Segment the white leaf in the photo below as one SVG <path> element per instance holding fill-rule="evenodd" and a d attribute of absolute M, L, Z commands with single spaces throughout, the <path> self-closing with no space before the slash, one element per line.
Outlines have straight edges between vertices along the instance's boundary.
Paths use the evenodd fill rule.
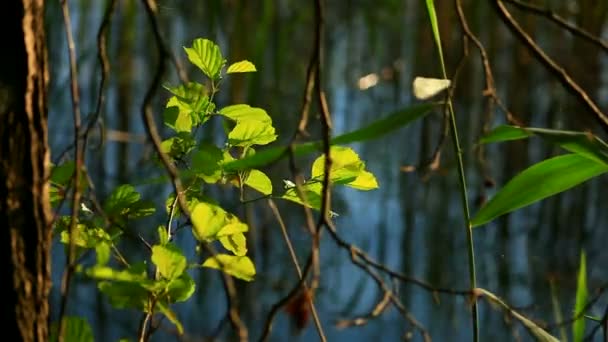
<path fill-rule="evenodd" d="M 446 89 L 451 85 L 451 81 L 447 79 L 440 79 L 420 77 L 416 77 L 413 82 L 413 91 L 414 95 L 417 99 L 424 100 L 428 99 L 436 95 Z"/>

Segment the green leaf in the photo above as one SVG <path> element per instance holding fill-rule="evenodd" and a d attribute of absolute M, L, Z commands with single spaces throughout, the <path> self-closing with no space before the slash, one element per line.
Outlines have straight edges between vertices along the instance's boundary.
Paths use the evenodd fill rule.
<path fill-rule="evenodd" d="M 65 321 L 65 326 L 63 336 L 63 342 L 94 342 L 94 336 L 91 328 L 86 319 L 80 317 L 70 316 L 64 317 Z M 59 322 L 54 322 L 51 327 L 51 333 L 50 331 L 49 341 L 58 341 L 58 334 Z"/>
<path fill-rule="evenodd" d="M 99 266 L 94 266 L 86 270 L 86 275 L 92 278 L 99 280 L 120 281 L 118 282 L 139 283 L 148 282 L 150 281 L 147 276 L 145 268 L 145 265 L 141 264 L 139 265 L 132 265 L 129 269 L 123 270 L 117 270 L 111 267 L 98 265 Z"/>
<path fill-rule="evenodd" d="M 280 198 L 291 201 L 296 203 L 301 204 L 313 209 L 320 210 L 322 199 L 322 183 L 315 181 L 311 181 L 313 182 L 306 183 L 301 186 L 302 196 L 299 196 L 297 189 L 295 186 L 288 189 L 286 191 Z"/>
<path fill-rule="evenodd" d="M 577 285 L 575 305 L 574 312 L 574 316 L 581 316 L 574 321 L 573 326 L 573 342 L 582 342 L 585 335 L 585 318 L 583 315 L 587 301 L 588 294 L 587 283 L 586 258 L 585 252 L 581 251 L 579 270 L 577 280 Z"/>
<path fill-rule="evenodd" d="M 158 234 L 159 238 L 159 244 L 161 245 L 165 245 L 169 242 L 169 238 L 168 234 L 167 229 L 164 225 L 160 225 L 157 229 Z"/>
<path fill-rule="evenodd" d="M 239 123 L 246 121 L 258 121 L 266 123 L 271 123 L 272 121 L 271 117 L 267 113 L 264 109 L 259 108 L 250 106 L 246 104 L 237 104 L 222 108 L 219 112 L 219 114 Z"/>
<path fill-rule="evenodd" d="M 69 161 L 59 165 L 53 166 L 50 179 L 52 183 L 64 186 L 67 186 L 74 174 L 75 166 L 75 161 Z"/>
<path fill-rule="evenodd" d="M 224 59 L 218 46 L 210 40 L 198 38 L 194 40 L 193 44 L 191 48 L 184 48 L 190 61 L 202 71 L 206 76 L 212 80 L 218 80 L 220 77 L 220 72 L 226 61 Z"/>
<path fill-rule="evenodd" d="M 218 237 L 222 237 L 232 235 L 234 234 L 247 232 L 249 229 L 248 225 L 239 221 L 235 216 L 231 221 L 231 222 L 226 225 L 220 229 L 216 235 Z"/>
<path fill-rule="evenodd" d="M 375 176 L 365 170 L 365 164 L 361 161 L 359 157 L 351 148 L 340 146 L 331 146 L 331 155 L 332 161 L 330 173 L 330 181 L 334 184 L 342 184 L 362 190 L 369 190 L 377 188 L 378 186 Z M 319 181 L 322 181 L 325 169 L 325 156 L 323 155 L 314 161 L 312 168 L 311 177 Z"/>
<path fill-rule="evenodd" d="M 239 233 L 220 237 L 219 240 L 223 247 L 238 256 L 245 256 L 247 252 L 246 238 L 243 233 Z"/>
<path fill-rule="evenodd" d="M 397 111 L 362 128 L 337 136 L 332 139 L 331 144 L 336 145 L 343 145 L 361 141 L 367 141 L 379 138 L 402 127 L 407 125 L 429 113 L 431 109 L 437 106 L 436 104 L 423 104 L 410 107 Z M 224 165 L 224 170 L 233 172 L 250 169 L 259 168 L 288 156 L 288 148 L 283 146 L 264 149 L 251 156 L 230 162 Z M 294 155 L 299 156 L 309 154 L 313 152 L 321 151 L 322 145 L 322 141 L 316 141 L 294 146 Z"/>
<path fill-rule="evenodd" d="M 183 158 L 183 156 L 189 153 L 195 147 L 196 143 L 189 131 L 187 132 L 180 132 L 175 136 L 162 141 L 161 146 L 162 151 L 170 156 L 174 158 Z"/>
<path fill-rule="evenodd" d="M 226 223 L 226 212 L 221 207 L 204 202 L 199 202 L 194 208 L 191 213 L 191 219 L 193 226 L 193 232 L 196 239 L 202 242 L 207 242 L 214 239 L 215 236 Z"/>
<path fill-rule="evenodd" d="M 151 261 L 155 264 L 160 275 L 166 279 L 171 280 L 178 277 L 185 271 L 187 264 L 186 257 L 182 254 L 181 250 L 172 244 L 169 243 L 165 245 L 156 245 L 152 247 L 152 252 Z"/>
<path fill-rule="evenodd" d="M 171 128 L 176 132 L 185 132 L 190 133 L 194 124 L 192 117 L 189 113 L 179 108 L 179 104 L 174 96 L 169 101 L 163 113 L 163 118 L 165 125 Z"/>
<path fill-rule="evenodd" d="M 608 171 L 608 166 L 591 159 L 575 154 L 567 154 L 548 159 L 538 163 L 525 170 L 511 180 L 485 205 L 480 209 L 471 222 L 471 226 L 478 226 L 488 222 L 497 217 L 533 203 L 571 188 L 579 184 Z"/>
<path fill-rule="evenodd" d="M 236 62 L 230 65 L 227 70 L 227 74 L 236 73 L 256 72 L 257 71 L 255 65 L 249 61 L 245 60 L 237 62 Z"/>
<path fill-rule="evenodd" d="M 531 136 L 536 135 L 549 142 L 557 145 L 568 151 L 579 154 L 586 157 L 608 165 L 608 145 L 603 141 L 590 133 L 571 131 L 556 130 L 539 128 L 524 128 L 513 126 L 499 126 L 479 141 L 482 143 L 487 143 L 511 140 L 526 138 Z"/>
<path fill-rule="evenodd" d="M 111 217 L 121 216 L 133 219 L 152 215 L 155 211 L 153 203 L 145 201 L 140 201 L 140 195 L 131 184 L 126 184 L 120 186 L 115 189 L 106 202 L 104 208 L 106 213 Z"/>
<path fill-rule="evenodd" d="M 244 184 L 256 190 L 265 195 L 269 195 L 272 194 L 273 189 L 271 181 L 266 174 L 258 170 L 252 169 L 248 174 L 244 182 Z"/>
<path fill-rule="evenodd" d="M 149 309 L 149 303 L 148 299 L 149 295 L 149 291 L 142 287 L 137 283 L 116 282 L 104 281 L 99 283 L 98 288 L 103 293 L 109 298 L 111 304 L 116 308 L 133 308 L 146 311 Z"/>
<path fill-rule="evenodd" d="M 109 262 L 110 258 L 111 252 L 110 244 L 106 243 L 100 243 L 95 246 L 96 258 L 97 259 L 96 264 L 101 266 L 105 265 Z"/>
<path fill-rule="evenodd" d="M 444 59 L 442 49 L 440 34 L 436 12 L 434 4 L 434 0 L 426 0 L 427 10 L 432 29 L 433 35 L 438 52 L 443 73 L 444 77 L 446 75 Z"/>
<path fill-rule="evenodd" d="M 203 267 L 207 267 L 217 269 L 240 279 L 247 281 L 252 281 L 256 273 L 254 264 L 248 256 L 236 256 L 225 254 L 219 254 L 208 258 L 203 264 Z"/>
<path fill-rule="evenodd" d="M 277 134 L 276 136 L 274 127 L 267 123 L 254 120 L 245 121 L 239 122 L 229 134 L 228 139 L 229 144 L 233 146 L 238 146 L 247 147 L 253 145 L 264 145 L 276 140 Z"/>
<path fill-rule="evenodd" d="M 213 145 L 204 143 L 199 148 L 192 156 L 192 170 L 207 183 L 215 183 L 220 180 L 222 176 L 221 165 L 223 161 L 223 153 L 220 149 Z"/>
<path fill-rule="evenodd" d="M 186 271 L 178 277 L 170 281 L 167 288 L 167 300 L 171 303 L 179 302 L 183 302 L 189 299 L 195 291 L 196 286 L 194 281 Z"/>

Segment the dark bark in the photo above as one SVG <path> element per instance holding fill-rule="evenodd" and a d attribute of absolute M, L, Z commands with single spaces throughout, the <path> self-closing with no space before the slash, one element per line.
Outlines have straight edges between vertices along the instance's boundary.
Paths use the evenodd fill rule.
<path fill-rule="evenodd" d="M 2 306 L 4 336 L 13 341 L 46 341 L 48 337 L 50 274 L 50 254 L 51 236 L 49 195 L 48 186 L 49 151 L 47 141 L 47 118 L 46 95 L 48 79 L 43 19 L 44 15 L 44 0 L 39 0 L 4 1 L 0 7 L 0 30 L 3 34 L 2 51 L 0 55 L 0 233 L 0 268 L 4 273 L 2 280 L 3 301 Z"/>

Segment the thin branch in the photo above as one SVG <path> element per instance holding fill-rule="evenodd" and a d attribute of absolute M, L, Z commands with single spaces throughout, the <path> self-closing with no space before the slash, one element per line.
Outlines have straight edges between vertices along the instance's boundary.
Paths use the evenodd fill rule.
<path fill-rule="evenodd" d="M 501 0 L 495 0 L 491 2 L 501 18 L 510 29 L 533 54 L 536 58 L 546 69 L 556 76 L 563 86 L 582 102 L 585 106 L 593 115 L 603 129 L 608 133 L 608 117 L 591 98 L 587 92 L 576 83 L 563 67 L 558 64 L 542 50 L 512 16 L 506 8 Z"/>
<path fill-rule="evenodd" d="M 71 28 L 71 22 L 69 8 L 67 0 L 60 0 L 63 17 L 69 55 L 70 77 L 70 88 L 71 92 L 74 130 L 75 162 L 75 167 L 73 179 L 73 186 L 72 209 L 68 233 L 69 235 L 69 246 L 67 250 L 66 267 L 62 278 L 61 293 L 61 301 L 59 315 L 58 341 L 62 342 L 64 338 L 65 328 L 65 317 L 69 296 L 70 285 L 72 276 L 75 269 L 76 251 L 76 247 L 74 239 L 74 233 L 77 227 L 81 193 L 80 191 L 81 173 L 84 162 L 84 157 L 83 148 L 80 141 L 81 120 L 80 107 L 80 100 L 77 65 L 75 46 Z"/>
<path fill-rule="evenodd" d="M 299 264 L 295 250 L 292 244 L 289 236 L 284 222 L 276 205 L 272 199 L 268 199 L 268 204 L 276 219 L 280 226 L 283 237 L 288 248 L 289 253 L 300 280 L 305 280 L 303 273 Z M 315 326 L 320 336 L 320 340 L 326 340 L 326 338 L 313 300 L 314 296 L 306 296 L 311 312 Z M 308 293 L 310 291 L 305 281 L 302 285 L 303 290 Z"/>
<path fill-rule="evenodd" d="M 530 3 L 517 0 L 504 0 L 504 2 L 511 4 L 520 9 L 548 19 L 569 32 L 573 35 L 588 41 L 602 49 L 606 52 L 608 52 L 608 43 L 595 35 L 571 23 L 567 20 L 551 10 Z"/>

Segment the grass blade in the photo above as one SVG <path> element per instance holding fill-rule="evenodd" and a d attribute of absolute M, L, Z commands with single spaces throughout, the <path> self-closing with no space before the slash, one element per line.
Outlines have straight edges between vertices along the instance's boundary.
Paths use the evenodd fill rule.
<path fill-rule="evenodd" d="M 579 317 L 573 322 L 573 342 L 582 342 L 584 338 L 585 328 L 585 318 L 583 314 L 585 308 L 588 295 L 587 284 L 586 259 L 586 256 L 584 251 L 581 252 L 579 271 L 578 275 L 576 296 L 574 313 L 575 317 Z"/>
<path fill-rule="evenodd" d="M 592 178 L 608 171 L 608 165 L 606 165 L 578 154 L 568 154 L 551 158 L 538 163 L 525 170 L 511 180 L 485 205 L 481 208 L 471 222 L 472 226 L 479 226 L 497 217 L 528 205 L 571 188 Z"/>

